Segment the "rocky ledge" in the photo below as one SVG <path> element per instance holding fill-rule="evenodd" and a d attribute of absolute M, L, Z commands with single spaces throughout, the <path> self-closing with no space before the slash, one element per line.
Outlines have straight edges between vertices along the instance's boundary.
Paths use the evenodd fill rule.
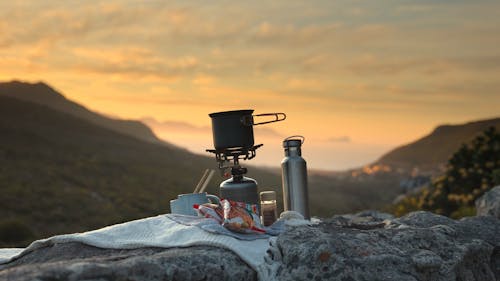
<path fill-rule="evenodd" d="M 365 280 L 479 280 L 500 280 L 500 221 L 496 215 L 478 216 L 455 220 L 427 212 L 415 212 L 399 218 L 373 211 L 351 215 L 335 216 L 314 225 L 289 226 L 286 232 L 270 241 L 270 248 L 263 264 L 259 270 L 261 279 L 278 280 L 340 280 L 344 281 Z M 36 250 L 8 264 L 0 265 L 0 280 L 101 280 L 256 280 L 259 276 L 236 255 L 228 251 L 211 247 L 197 247 L 168 249 L 148 248 L 129 250 L 101 249 L 76 243 L 67 243 Z M 490 193 L 489 202 L 495 202 Z"/>
<path fill-rule="evenodd" d="M 154 281 L 159 280 L 257 280 L 257 273 L 249 267 L 236 255 L 229 251 L 212 247 L 197 247 L 164 249 L 160 248 L 143 248 L 131 250 L 102 249 L 78 243 L 64 243 L 37 250 L 6 265 L 0 265 L 0 280 L 61 281 L 70 281 L 77 280 L 94 281 L 121 280 L 125 281 L 148 280 Z"/>
<path fill-rule="evenodd" d="M 382 219 L 378 212 L 368 212 L 352 216 L 336 216 L 316 226 L 305 226 L 295 227 L 283 234 L 272 244 L 269 257 L 266 258 L 267 276 L 278 276 L 277 280 L 340 280 L 344 281 L 361 280 L 469 280 L 500 280 L 500 220 L 490 216 L 467 218 L 457 221 L 427 212 L 415 212 L 403 217 L 394 219 Z"/>

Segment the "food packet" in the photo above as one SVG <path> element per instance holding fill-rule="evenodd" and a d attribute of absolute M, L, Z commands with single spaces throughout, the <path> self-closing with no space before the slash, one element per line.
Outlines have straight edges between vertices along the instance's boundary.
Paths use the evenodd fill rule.
<path fill-rule="evenodd" d="M 233 231 L 243 233 L 265 233 L 260 224 L 260 218 L 251 210 L 257 210 L 257 206 L 255 205 L 232 201 L 224 199 L 220 201 L 224 212 L 224 219 L 222 225 L 227 228 Z"/>
<path fill-rule="evenodd" d="M 221 205 L 207 203 L 200 205 L 193 205 L 193 208 L 195 208 L 200 216 L 214 219 L 217 221 L 229 230 L 241 233 L 265 233 L 265 231 L 260 223 L 260 220 L 255 211 L 257 210 L 257 205 L 253 204 L 248 204 L 241 202 L 237 202 L 224 199 L 221 201 Z"/>
<path fill-rule="evenodd" d="M 221 206 L 216 204 L 207 203 L 200 205 L 196 204 L 192 207 L 197 211 L 198 215 L 206 218 L 210 218 L 214 219 L 221 224 L 223 223 L 223 210 Z"/>

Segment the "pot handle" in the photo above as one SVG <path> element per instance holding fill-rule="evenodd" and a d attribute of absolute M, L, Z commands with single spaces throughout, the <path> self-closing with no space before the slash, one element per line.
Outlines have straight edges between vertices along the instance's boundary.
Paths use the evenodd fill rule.
<path fill-rule="evenodd" d="M 286 119 L 286 114 L 284 113 L 265 113 L 263 114 L 251 115 L 245 116 L 241 118 L 241 122 L 246 126 L 252 126 L 265 124 L 275 122 L 282 121 Z M 273 116 L 276 118 L 273 120 L 257 123 L 254 123 L 253 121 L 253 117 L 261 117 L 263 116 Z"/>

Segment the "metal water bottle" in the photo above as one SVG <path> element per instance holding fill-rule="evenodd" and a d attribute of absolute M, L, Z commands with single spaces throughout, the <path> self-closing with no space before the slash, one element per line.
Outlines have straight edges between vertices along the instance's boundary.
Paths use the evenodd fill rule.
<path fill-rule="evenodd" d="M 306 220 L 310 218 L 309 211 L 308 193 L 307 170 L 306 161 L 301 156 L 301 146 L 303 143 L 305 138 L 302 136 L 292 136 L 287 138 L 283 141 L 283 145 L 285 154 L 285 158 L 281 161 L 282 173 L 284 211 L 296 211 L 302 214 Z"/>

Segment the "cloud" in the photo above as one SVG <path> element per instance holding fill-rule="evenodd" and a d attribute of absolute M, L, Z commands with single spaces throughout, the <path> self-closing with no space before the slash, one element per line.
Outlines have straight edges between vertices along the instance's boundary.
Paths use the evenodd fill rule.
<path fill-rule="evenodd" d="M 156 97 L 148 94 L 144 95 L 138 95 L 137 93 L 133 93 L 133 95 L 121 95 L 113 96 L 105 95 L 101 93 L 97 93 L 91 97 L 97 101 L 104 101 L 108 104 L 117 104 L 119 103 L 132 105 L 147 108 L 153 106 L 161 107 L 186 108 L 186 109 L 195 107 L 199 108 L 203 108 L 220 106 L 220 102 L 209 100 L 200 99 L 194 98 L 190 96 L 180 97 L 167 93 L 163 96 L 158 96 Z M 150 83 L 147 81 L 143 83 Z"/>
<path fill-rule="evenodd" d="M 327 139 L 328 142 L 339 143 L 350 143 L 352 141 L 350 137 L 348 136 L 339 136 L 337 137 L 332 137 Z"/>
<path fill-rule="evenodd" d="M 325 89 L 325 81 L 321 81 L 320 79 L 314 78 L 290 78 L 286 84 L 285 86 L 289 89 L 291 90 L 295 90 L 320 91 Z"/>
<path fill-rule="evenodd" d="M 12 70 L 15 69 L 21 68 L 23 69 L 22 74 L 32 73 L 39 73 L 47 70 L 47 66 L 44 64 L 33 60 L 28 57 L 13 57 L 15 56 L 10 57 L 8 56 L 4 57 L 0 55 L 0 64 L 2 68 L 11 70 L 9 73 L 3 73 L 6 74 L 12 74 Z"/>
<path fill-rule="evenodd" d="M 81 48 L 79 47 L 72 50 L 73 60 L 70 67 L 80 72 L 103 74 L 118 74 L 123 75 L 125 79 L 129 77 L 135 78 L 152 77 L 161 80 L 171 80 L 187 74 L 192 74 L 202 68 L 202 66 L 196 57 L 192 55 L 169 58 L 165 56 L 161 57 L 150 50 L 146 48 L 136 47 L 93 48 Z"/>
<path fill-rule="evenodd" d="M 465 56 L 461 57 L 445 57 L 423 58 L 380 57 L 369 55 L 359 58 L 346 68 L 358 75 L 391 75 L 408 73 L 412 74 L 417 73 L 434 76 L 435 75 L 450 72 L 464 72 L 491 71 L 500 70 L 500 55 Z"/>
<path fill-rule="evenodd" d="M 207 134 L 211 134 L 211 128 L 206 126 L 196 126 L 191 124 L 187 122 L 179 121 L 159 121 L 152 117 L 144 117 L 139 120 L 143 122 L 156 131 L 163 131 L 167 133 L 176 134 L 194 134 L 192 135 L 201 134 L 205 135 Z"/>
<path fill-rule="evenodd" d="M 157 13 L 153 7 L 147 7 L 147 5 L 127 5 L 124 3 L 97 3 L 90 1 L 78 3 L 78 7 L 73 3 L 67 3 L 55 1 L 44 1 L 44 4 L 27 3 L 24 5 L 14 5 L 6 9 L 7 13 L 3 14 L 3 18 L 10 23 L 16 23 L 9 25 L 9 31 L 14 34 L 16 39 L 15 43 L 20 44 L 30 44 L 42 40 L 49 40 L 54 42 L 81 38 L 92 39 L 92 36 L 98 36 L 103 33 L 110 36 L 103 38 L 107 42 L 112 41 L 113 37 L 125 31 L 139 32 L 141 30 L 132 27 L 139 23 L 148 23 L 155 20 Z"/>
<path fill-rule="evenodd" d="M 275 24 L 265 21 L 260 23 L 252 29 L 250 29 L 248 34 L 250 42 L 257 43 L 271 43 L 283 45 L 289 45 L 289 47 L 294 48 L 296 44 L 303 45 L 309 45 L 313 42 L 317 45 L 329 41 L 332 36 L 342 27 L 342 23 L 312 24 L 301 26 L 290 24 Z"/>
<path fill-rule="evenodd" d="M 212 128 L 208 126 L 196 126 L 188 122 L 180 121 L 159 121 L 152 117 L 144 117 L 139 120 L 146 124 L 150 127 L 155 131 L 160 132 L 160 131 L 166 134 L 203 135 L 212 135 Z M 275 130 L 271 128 L 259 126 L 255 126 L 253 129 L 255 138 L 262 138 L 267 139 L 271 138 L 276 139 L 276 138 L 283 139 L 284 135 L 280 134 Z"/>
<path fill-rule="evenodd" d="M 254 134 L 255 138 L 261 138 L 259 137 L 265 138 L 280 139 L 284 139 L 285 137 L 284 135 L 271 128 L 267 127 L 255 126 L 253 130 L 254 130 Z"/>
<path fill-rule="evenodd" d="M 205 74 L 199 74 L 193 79 L 192 83 L 199 86 L 203 86 L 212 85 L 216 82 L 216 78 L 213 76 Z"/>
<path fill-rule="evenodd" d="M 49 3 L 41 5 L 18 5 L 4 10 L 0 31 L 6 31 L 0 39 L 0 46 L 15 45 L 33 46 L 44 43 L 37 52 L 33 51 L 33 56 L 56 68 L 72 68 L 83 73 L 106 74 L 117 74 L 124 78 L 166 80 L 198 75 L 203 72 L 222 81 L 221 77 L 248 77 L 255 74 L 265 76 L 272 72 L 304 72 L 323 75 L 342 72 L 342 68 L 355 75 L 390 75 L 415 71 L 432 75 L 449 71 L 455 64 L 449 65 L 449 61 L 404 54 L 403 59 L 379 56 L 376 61 L 361 61 L 350 63 L 350 53 L 362 50 L 403 50 L 410 33 L 410 43 L 424 42 L 431 47 L 439 46 L 439 40 L 428 40 L 427 30 L 405 30 L 394 21 L 371 18 L 383 8 L 368 4 L 323 4 L 336 8 L 329 11 L 326 7 L 305 4 L 273 5 L 267 9 L 245 4 L 235 5 L 222 17 L 213 16 L 219 8 L 213 5 L 195 5 L 176 3 L 147 2 L 142 4 L 122 2 L 108 3 L 91 2 L 82 3 L 76 10 L 72 4 Z M 123 51 L 124 46 L 140 47 L 151 53 L 137 59 L 137 54 Z M 290 9 L 294 7 L 307 14 L 295 14 L 290 10 L 288 16 L 269 13 Z M 70 53 L 70 49 L 92 50 L 92 56 Z M 442 37 L 443 27 L 433 32 Z M 356 19 L 348 19 L 353 13 L 357 14 Z M 121 51 L 124 55 L 120 60 L 116 60 Z M 188 77 L 194 83 L 202 81 Z M 486 60 L 480 64 L 488 68 Z M 314 15 L 318 20 L 311 20 L 310 15 Z M 393 9 L 400 9 L 405 5 L 399 5 Z M 492 61 L 489 70 L 496 65 Z M 413 47 L 417 49 L 422 44 L 417 44 Z"/>

